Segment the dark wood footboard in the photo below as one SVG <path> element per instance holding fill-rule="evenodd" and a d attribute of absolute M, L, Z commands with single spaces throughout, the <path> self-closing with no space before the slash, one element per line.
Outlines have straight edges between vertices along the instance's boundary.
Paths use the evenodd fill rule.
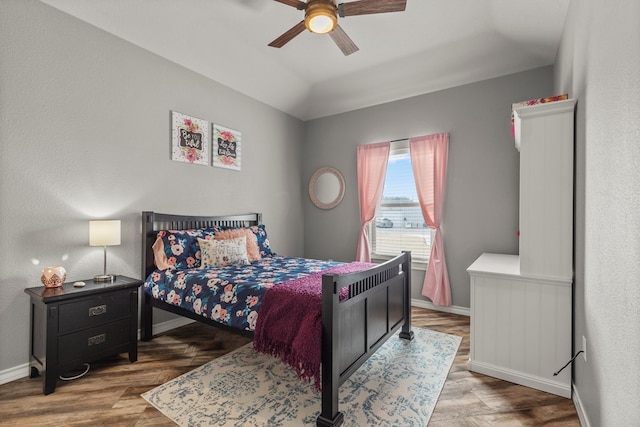
<path fill-rule="evenodd" d="M 395 258 L 368 270 L 348 274 L 323 276 L 322 287 L 322 394 L 321 413 L 317 420 L 317 426 L 340 426 L 343 421 L 343 415 L 338 409 L 338 387 L 354 372 L 390 337 L 400 329 L 400 338 L 411 340 L 413 336 L 411 329 L 410 292 L 411 252 L 405 252 Z M 217 225 L 240 227 L 260 224 L 261 214 L 250 214 L 212 217 L 171 215 L 143 211 L 142 275 L 144 279 L 155 270 L 152 247 L 158 231 L 165 229 L 180 230 L 211 227 Z M 214 326 L 252 337 L 251 331 L 240 331 L 154 298 L 143 291 L 141 314 L 141 339 L 147 341 L 153 338 L 153 311 L 154 307 Z M 342 288 L 348 288 L 348 298 L 340 300 L 339 293 Z"/>
<path fill-rule="evenodd" d="M 389 338 L 401 328 L 400 338 L 413 339 L 411 328 L 410 289 L 411 255 L 409 251 L 375 268 L 364 271 L 340 275 L 324 275 L 322 285 L 322 402 L 321 413 L 317 420 L 317 426 L 340 426 L 343 421 L 343 415 L 338 409 L 339 386 L 354 372 Z M 340 288 L 348 288 L 349 298 L 340 302 Z"/>

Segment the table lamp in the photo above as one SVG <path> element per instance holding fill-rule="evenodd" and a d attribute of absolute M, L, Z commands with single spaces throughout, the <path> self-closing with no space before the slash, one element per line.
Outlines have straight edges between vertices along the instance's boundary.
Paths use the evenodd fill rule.
<path fill-rule="evenodd" d="M 96 282 L 110 282 L 115 280 L 116 276 L 111 274 L 107 274 L 107 246 L 121 245 L 121 220 L 96 220 L 94 221 L 90 221 L 89 228 L 90 246 L 104 246 L 104 273 L 101 275 L 96 275 L 93 280 Z"/>

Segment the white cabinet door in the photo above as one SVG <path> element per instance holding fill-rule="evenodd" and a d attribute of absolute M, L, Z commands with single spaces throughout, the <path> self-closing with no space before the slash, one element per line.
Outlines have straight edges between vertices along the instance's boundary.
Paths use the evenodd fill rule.
<path fill-rule="evenodd" d="M 537 277 L 565 279 L 570 279 L 573 275 L 573 177 L 574 113 L 575 100 L 566 100 L 519 108 L 515 110 L 516 133 L 520 147 L 520 235 L 519 246 L 521 274 Z"/>

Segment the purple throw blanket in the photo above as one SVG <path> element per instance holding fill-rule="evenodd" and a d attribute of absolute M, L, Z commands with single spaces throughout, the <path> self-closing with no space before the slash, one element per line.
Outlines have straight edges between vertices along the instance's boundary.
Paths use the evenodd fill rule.
<path fill-rule="evenodd" d="M 320 391 L 321 359 L 322 310 L 322 274 L 342 274 L 365 270 L 376 264 L 353 262 L 279 284 L 269 289 L 263 297 L 254 333 L 253 347 L 257 351 L 277 357 L 294 368 L 300 378 L 314 383 L 316 389 Z"/>

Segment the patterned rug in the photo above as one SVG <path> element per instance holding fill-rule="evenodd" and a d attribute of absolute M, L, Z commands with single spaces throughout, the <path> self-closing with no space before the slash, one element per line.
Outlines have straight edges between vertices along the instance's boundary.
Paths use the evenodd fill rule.
<path fill-rule="evenodd" d="M 180 426 L 220 426 L 237 427 L 314 426 L 320 411 L 320 394 L 308 383 L 300 380 L 292 369 L 276 358 L 255 352 L 250 343 L 143 394 L 143 398 Z M 461 341 L 461 337 L 413 327 L 415 338 L 411 341 L 399 339 L 397 335 L 392 337 L 340 387 L 339 409 L 345 414 L 344 426 L 385 426 L 425 427 L 428 423 Z"/>

